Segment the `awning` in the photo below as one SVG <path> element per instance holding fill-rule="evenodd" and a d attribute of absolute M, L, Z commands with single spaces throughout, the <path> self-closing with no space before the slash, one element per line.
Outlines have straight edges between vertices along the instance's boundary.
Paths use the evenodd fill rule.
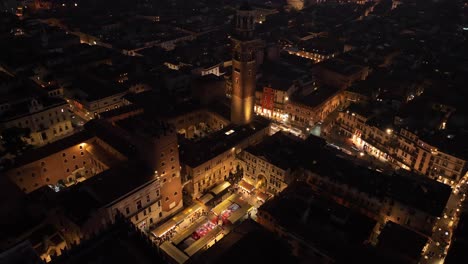
<path fill-rule="evenodd" d="M 240 219 L 246 215 L 252 208 L 253 207 L 247 204 L 246 204 L 242 206 L 242 207 L 235 211 L 229 216 L 228 221 L 233 224 L 237 222 Z"/>
<path fill-rule="evenodd" d="M 213 195 L 208 193 L 209 194 L 206 194 L 200 198 L 199 199 L 200 202 L 205 205 L 213 199 L 214 197 Z"/>
<path fill-rule="evenodd" d="M 216 238 L 219 233 L 223 231 L 222 230 L 219 226 L 216 226 L 204 236 L 196 241 L 186 249 L 184 250 L 187 255 L 192 256 L 205 246 L 215 238 Z"/>
<path fill-rule="evenodd" d="M 257 195 L 257 199 L 258 199 L 264 202 L 270 198 L 271 197 L 267 194 L 263 192 L 259 192 Z"/>
<path fill-rule="evenodd" d="M 176 245 L 180 244 L 183 241 L 188 237 L 194 232 L 195 232 L 200 225 L 204 222 L 207 221 L 205 217 L 202 217 L 198 219 L 192 224 L 187 228 L 180 233 L 176 234 L 172 239 L 172 242 Z"/>
<path fill-rule="evenodd" d="M 237 194 L 233 194 L 230 196 L 222 202 L 216 206 L 216 207 L 212 209 L 212 212 L 218 216 L 234 202 L 232 201 L 236 202 L 234 201 L 238 200 L 239 195 Z"/>
<path fill-rule="evenodd" d="M 176 222 L 173 219 L 169 219 L 168 221 L 163 224 L 152 231 L 153 235 L 157 237 L 161 237 L 162 236 L 176 226 Z"/>
<path fill-rule="evenodd" d="M 202 209 L 202 205 L 199 204 L 199 203 L 195 203 L 189 207 L 185 209 L 181 212 L 174 216 L 172 219 L 173 220 L 178 224 L 184 221 L 187 217 L 201 209 Z"/>
<path fill-rule="evenodd" d="M 216 196 L 218 195 L 225 190 L 231 186 L 231 184 L 229 182 L 225 181 L 224 182 L 218 185 L 212 189 L 210 190 L 210 194 L 211 193 Z"/>
<path fill-rule="evenodd" d="M 254 186 L 250 184 L 243 180 L 241 182 L 240 180 L 239 187 L 240 187 L 249 193 L 253 191 L 255 188 Z"/>
<path fill-rule="evenodd" d="M 176 262 L 180 264 L 182 264 L 188 261 L 189 257 L 182 251 L 180 250 L 171 243 L 172 242 L 166 241 L 160 246 L 161 250 L 162 250 Z"/>

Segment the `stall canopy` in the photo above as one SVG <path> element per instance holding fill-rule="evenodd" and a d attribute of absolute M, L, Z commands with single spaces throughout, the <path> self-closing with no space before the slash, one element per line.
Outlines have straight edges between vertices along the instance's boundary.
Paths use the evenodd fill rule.
<path fill-rule="evenodd" d="M 212 212 L 218 216 L 233 203 L 234 203 L 238 200 L 239 196 L 238 194 L 232 194 L 232 195 L 212 209 Z"/>
<path fill-rule="evenodd" d="M 160 246 L 161 250 L 162 250 L 176 262 L 180 264 L 182 264 L 188 261 L 189 257 L 182 251 L 180 250 L 171 243 L 172 242 L 166 241 Z"/>
<path fill-rule="evenodd" d="M 206 194 L 200 198 L 199 199 L 200 202 L 205 205 L 213 199 L 214 197 L 213 195 L 208 193 L 209 194 Z"/>
<path fill-rule="evenodd" d="M 168 220 L 163 224 L 152 231 L 153 235 L 157 236 L 155 237 L 160 237 L 173 228 L 178 224 L 179 224 L 189 217 L 191 215 L 196 212 L 202 208 L 202 205 L 198 204 L 199 203 L 194 203 L 193 205 L 185 209 L 176 215 L 172 218 Z"/>
<path fill-rule="evenodd" d="M 211 241 L 215 238 L 216 238 L 219 233 L 223 231 L 220 227 L 216 226 L 215 228 L 210 231 L 204 236 L 196 241 L 186 249 L 184 250 L 187 255 L 191 256 L 198 252 L 199 250 L 203 248 Z"/>
<path fill-rule="evenodd" d="M 225 181 L 224 182 L 218 185 L 209 191 L 214 195 L 217 196 L 225 190 L 231 186 L 231 184 L 229 182 Z"/>
<path fill-rule="evenodd" d="M 172 218 L 177 224 L 181 223 L 191 215 L 201 209 L 202 209 L 203 206 L 202 205 L 198 203 L 194 203 L 194 204 L 187 208 L 182 211 Z"/>
<path fill-rule="evenodd" d="M 257 195 L 257 199 L 258 199 L 264 202 L 270 198 L 271 197 L 267 194 L 263 192 L 259 192 Z"/>
<path fill-rule="evenodd" d="M 177 234 L 173 237 L 172 242 L 176 245 L 178 245 L 179 244 L 194 232 L 195 232 L 198 227 L 205 221 L 206 221 L 206 218 L 202 217 L 202 218 L 197 219 L 197 221 L 195 222 L 183 231 L 182 232 Z"/>
<path fill-rule="evenodd" d="M 241 182 L 240 180 L 239 187 L 240 187 L 249 193 L 251 193 L 255 188 L 254 186 L 250 184 L 243 180 Z"/>
<path fill-rule="evenodd" d="M 153 235 L 157 237 L 161 237 L 162 236 L 170 230 L 176 226 L 176 222 L 172 219 L 170 219 L 163 224 L 152 231 Z"/>
<path fill-rule="evenodd" d="M 237 210 L 232 213 L 228 218 L 228 221 L 233 224 L 237 222 L 240 219 L 246 215 L 253 207 L 247 204 L 245 204 Z"/>

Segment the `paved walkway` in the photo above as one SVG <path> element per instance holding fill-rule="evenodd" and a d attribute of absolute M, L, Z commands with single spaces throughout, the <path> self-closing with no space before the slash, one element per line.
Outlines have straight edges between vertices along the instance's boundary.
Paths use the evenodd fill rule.
<path fill-rule="evenodd" d="M 462 179 L 463 185 L 462 183 L 458 191 L 452 192 L 444 211 L 444 216 L 437 220 L 436 224 L 434 225 L 432 237 L 428 243 L 426 250 L 422 253 L 421 262 L 423 264 L 436 264 L 443 263 L 451 243 L 453 231 L 457 227 L 459 219 L 460 212 L 462 209 L 462 203 L 465 199 L 468 187 L 468 178 L 466 175 Z"/>

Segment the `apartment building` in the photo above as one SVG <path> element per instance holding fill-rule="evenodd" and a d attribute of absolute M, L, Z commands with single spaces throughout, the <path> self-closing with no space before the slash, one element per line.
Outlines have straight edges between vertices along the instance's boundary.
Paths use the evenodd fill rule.
<path fill-rule="evenodd" d="M 30 132 L 29 136 L 24 138 L 27 143 L 36 146 L 40 146 L 54 141 L 72 133 L 73 129 L 71 122 L 71 118 L 68 111 L 68 105 L 65 100 L 59 98 L 47 97 L 39 98 L 27 98 L 26 100 L 14 101 L 5 101 L 0 107 L 0 128 L 4 129 L 17 127 L 18 128 L 27 128 Z"/>

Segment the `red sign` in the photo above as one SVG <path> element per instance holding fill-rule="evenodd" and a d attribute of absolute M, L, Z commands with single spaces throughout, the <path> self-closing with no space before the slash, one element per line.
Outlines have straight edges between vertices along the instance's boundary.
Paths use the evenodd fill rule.
<path fill-rule="evenodd" d="M 274 106 L 274 98 L 275 92 L 274 94 L 274 89 L 268 87 L 264 87 L 263 92 L 263 94 L 261 104 L 264 110 L 265 109 L 273 110 Z"/>

